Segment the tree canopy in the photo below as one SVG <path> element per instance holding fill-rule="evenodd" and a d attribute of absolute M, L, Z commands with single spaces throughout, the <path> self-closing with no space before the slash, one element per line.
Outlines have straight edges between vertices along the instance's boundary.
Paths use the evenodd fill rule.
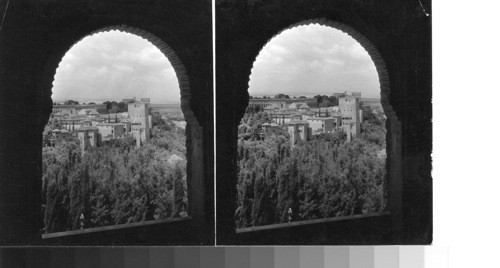
<path fill-rule="evenodd" d="M 77 142 L 63 143 L 57 146 L 45 146 L 42 151 L 43 167 L 42 189 L 44 224 L 44 233 L 80 229 L 80 215 L 84 215 L 84 227 L 86 228 L 120 224 L 183 216 L 187 215 L 187 197 L 185 147 L 185 131 L 177 128 L 172 124 L 162 123 L 152 128 L 152 136 L 149 142 L 139 148 L 135 148 L 135 140 L 131 137 L 109 141 L 99 147 L 89 148 L 82 156 Z"/>
<path fill-rule="evenodd" d="M 68 100 L 63 103 L 66 105 L 79 105 L 79 102 L 77 101 L 72 100 Z"/>
<path fill-rule="evenodd" d="M 290 96 L 282 93 L 278 94 L 273 97 L 277 99 L 283 98 L 290 99 Z"/>
<path fill-rule="evenodd" d="M 270 122 L 268 117 L 264 112 L 246 113 L 239 128 L 238 155 L 238 175 L 235 219 L 237 228 L 287 222 L 288 220 L 297 221 L 376 212 L 385 210 L 387 199 L 385 172 L 385 153 L 385 134 L 384 121 L 372 117 L 363 123 L 361 137 L 347 143 L 345 133 L 339 131 L 318 135 L 314 140 L 306 142 L 301 141 L 291 148 L 286 131 L 263 139 L 259 134 L 263 123 Z"/>

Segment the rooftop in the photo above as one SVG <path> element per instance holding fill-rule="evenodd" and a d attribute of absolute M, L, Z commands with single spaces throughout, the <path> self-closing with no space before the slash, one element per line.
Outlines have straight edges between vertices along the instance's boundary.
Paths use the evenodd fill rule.
<path fill-rule="evenodd" d="M 347 95 L 343 97 L 338 98 L 340 99 L 344 98 L 345 99 L 355 99 L 355 96 L 349 95 Z"/>
<path fill-rule="evenodd" d="M 301 120 L 292 120 L 286 124 L 291 125 L 308 125 L 309 123 L 305 121 Z"/>
<path fill-rule="evenodd" d="M 100 114 L 101 119 L 102 118 L 106 118 L 107 119 L 108 117 L 112 119 L 114 119 L 116 117 L 120 118 L 123 117 L 123 113 L 110 113 L 108 114 Z"/>
<path fill-rule="evenodd" d="M 110 126 L 123 125 L 122 123 L 98 123 L 97 126 Z"/>
<path fill-rule="evenodd" d="M 81 127 L 76 131 L 80 132 L 89 131 L 97 131 L 99 130 L 95 127 Z"/>
<path fill-rule="evenodd" d="M 336 118 L 333 117 L 310 117 L 306 120 L 332 120 Z"/>

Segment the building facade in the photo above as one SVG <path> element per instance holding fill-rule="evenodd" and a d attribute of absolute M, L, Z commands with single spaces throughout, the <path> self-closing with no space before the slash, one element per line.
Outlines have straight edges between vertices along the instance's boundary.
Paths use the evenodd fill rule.
<path fill-rule="evenodd" d="M 71 137 L 71 135 L 68 131 L 64 129 L 60 130 L 58 129 L 56 129 L 52 131 L 52 136 L 51 140 L 52 144 L 57 145 L 59 145 L 65 142 L 66 142 L 70 141 Z"/>
<path fill-rule="evenodd" d="M 348 136 L 355 137 L 359 137 L 361 130 L 360 107 L 360 102 L 361 94 L 359 93 L 355 96 L 351 95 L 347 95 L 339 98 L 339 109 L 342 115 L 342 125 Z M 349 125 L 349 127 L 346 126 Z"/>
<path fill-rule="evenodd" d="M 72 115 L 74 115 L 78 113 L 78 109 L 76 108 L 79 106 L 67 105 L 54 105 L 52 110 L 52 114 L 55 116 Z"/>
<path fill-rule="evenodd" d="M 134 137 L 139 148 L 142 145 L 150 139 L 150 130 L 153 124 L 153 116 L 150 115 L 150 98 L 141 98 L 141 101 L 135 101 L 135 99 L 125 99 L 128 103 L 129 112 L 117 113 L 108 114 L 108 113 L 101 114 L 95 109 L 104 105 L 54 105 L 52 113 L 55 128 L 50 137 L 48 137 L 52 144 L 59 144 L 64 141 L 64 137 L 68 136 L 67 140 L 78 137 L 81 145 L 82 153 L 89 147 L 100 146 L 100 142 L 122 138 L 128 135 Z M 160 118 L 159 113 L 156 116 Z"/>
<path fill-rule="evenodd" d="M 306 141 L 310 141 L 312 138 L 312 132 L 308 122 L 300 120 L 293 120 L 295 121 L 290 121 L 287 125 L 288 129 L 288 132 L 290 136 L 290 141 L 292 148 L 299 140 Z"/>
<path fill-rule="evenodd" d="M 83 154 L 89 147 L 97 147 L 99 144 L 99 131 L 97 128 L 93 127 L 82 127 L 78 129 L 78 137 L 80 144 L 81 153 Z"/>
<path fill-rule="evenodd" d="M 123 138 L 125 134 L 125 125 L 121 123 L 101 123 L 96 126 L 99 131 L 100 140 L 102 141 L 106 141 L 114 139 Z"/>
<path fill-rule="evenodd" d="M 250 99 L 252 105 L 269 105 L 264 108 L 264 112 L 269 116 L 270 122 L 279 125 L 296 125 L 298 122 L 303 121 L 308 123 L 307 127 L 310 128 L 309 132 L 313 135 L 317 135 L 338 130 L 342 130 L 346 132 L 348 141 L 360 136 L 363 111 L 360 106 L 361 92 L 353 92 L 352 94 L 344 93 L 335 93 L 339 98 L 339 105 L 331 107 L 310 108 L 302 99 L 290 99 L 295 101 L 285 108 L 280 108 L 276 101 L 281 99 Z"/>
<path fill-rule="evenodd" d="M 308 117 L 306 121 L 308 122 L 311 129 L 313 135 L 324 133 L 332 132 L 335 129 L 337 120 L 335 118 L 331 117 Z"/>
<path fill-rule="evenodd" d="M 149 98 L 141 98 L 141 101 L 138 101 L 128 104 L 128 111 L 129 117 L 131 124 L 131 130 L 132 134 L 136 140 L 137 146 L 142 146 L 140 145 L 146 142 L 150 139 L 150 132 L 151 124 L 150 126 L 151 119 L 149 114 L 149 110 L 150 106 Z"/>

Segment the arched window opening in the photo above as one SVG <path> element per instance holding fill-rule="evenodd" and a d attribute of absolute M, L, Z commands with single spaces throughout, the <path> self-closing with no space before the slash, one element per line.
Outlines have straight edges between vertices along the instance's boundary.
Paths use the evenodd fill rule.
<path fill-rule="evenodd" d="M 170 48 L 149 34 L 136 30 L 130 32 L 117 30 L 105 29 L 84 38 L 69 50 L 60 63 L 54 79 L 52 92 L 53 106 L 51 115 L 43 133 L 42 166 L 42 234 L 49 236 L 54 233 L 73 232 L 84 229 L 106 227 L 183 218 L 188 216 L 188 182 L 186 139 L 186 123 L 194 118 L 187 109 L 185 96 L 181 107 L 181 96 L 189 95 L 189 86 L 184 69 Z"/>
<path fill-rule="evenodd" d="M 390 109 L 388 102 L 388 79 L 383 62 L 373 47 L 360 35 L 340 24 L 321 21 L 319 25 L 304 22 L 283 31 L 268 42 L 255 60 L 249 82 L 249 104 L 238 128 L 238 170 L 235 221 L 237 233 L 268 228 L 316 222 L 323 219 L 334 220 L 373 215 L 385 215 L 389 209 L 388 178 L 386 171 L 386 123 Z"/>

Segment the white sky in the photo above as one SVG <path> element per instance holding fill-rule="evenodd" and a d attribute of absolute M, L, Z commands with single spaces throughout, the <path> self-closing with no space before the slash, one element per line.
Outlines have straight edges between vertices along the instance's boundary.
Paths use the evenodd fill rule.
<path fill-rule="evenodd" d="M 368 54 L 360 44 L 347 34 L 333 28 L 314 24 L 314 25 L 301 26 L 286 30 L 271 40 L 262 50 L 255 61 L 249 83 L 249 94 L 253 96 L 273 96 L 279 93 L 283 93 L 293 96 L 299 96 L 330 95 L 334 92 L 355 91 L 361 92 L 363 97 L 380 98 L 380 86 L 377 73 L 373 62 Z"/>
<path fill-rule="evenodd" d="M 64 56 L 58 67 L 53 84 L 52 97 L 54 101 L 63 101 L 71 99 L 83 102 L 113 100 L 119 101 L 124 98 L 143 97 L 150 97 L 152 103 L 180 103 L 180 91 L 176 75 L 168 59 L 150 42 L 136 35 L 115 31 L 110 31 L 93 35 L 85 38 L 73 46 Z"/>

